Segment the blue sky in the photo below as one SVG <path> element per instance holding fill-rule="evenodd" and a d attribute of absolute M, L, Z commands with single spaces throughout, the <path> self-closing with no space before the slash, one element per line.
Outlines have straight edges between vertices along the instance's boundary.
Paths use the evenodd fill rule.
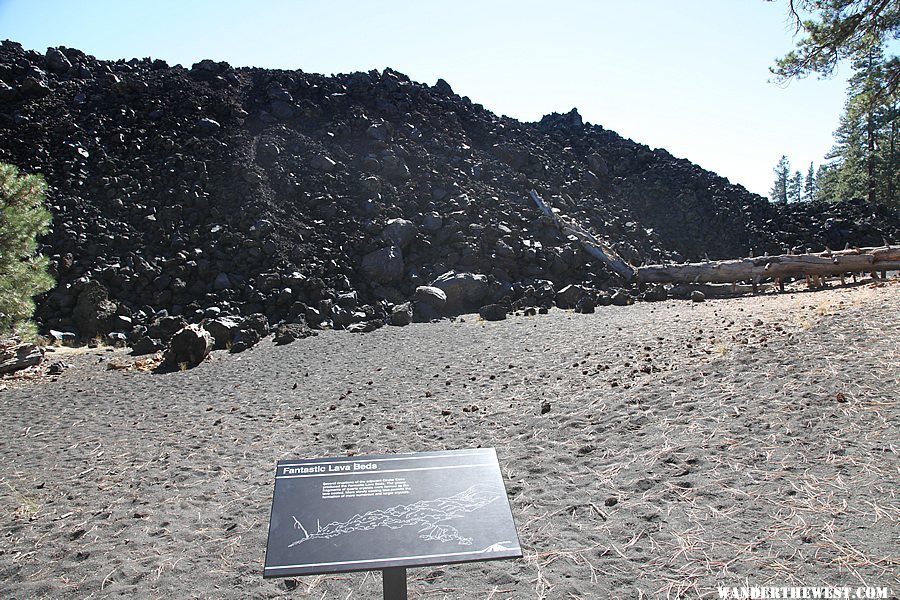
<path fill-rule="evenodd" d="M 251 2 L 194 0 L 116 1 L 0 0 L 0 39 L 11 39 L 42 53 L 48 46 L 71 46 L 103 59 L 152 57 L 188 66 L 204 58 L 229 61 L 232 65 L 292 69 L 331 74 L 391 67 L 423 83 L 433 84 L 441 76 L 457 91 L 495 112 L 529 122 L 576 106 L 585 120 L 655 148 L 660 147 L 718 173 L 758 194 L 767 195 L 773 178 L 772 169 L 782 154 L 789 155 L 793 168 L 805 172 L 810 162 L 821 163 L 830 147 L 844 100 L 847 67 L 831 80 L 811 78 L 780 86 L 768 82 L 774 59 L 794 47 L 793 28 L 786 15 L 786 1 L 740 0 L 555 0 L 450 0 L 310 0 Z"/>

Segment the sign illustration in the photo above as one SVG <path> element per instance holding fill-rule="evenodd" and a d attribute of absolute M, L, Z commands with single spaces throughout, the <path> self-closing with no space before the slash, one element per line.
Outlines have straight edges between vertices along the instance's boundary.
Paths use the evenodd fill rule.
<path fill-rule="evenodd" d="M 495 451 L 491 448 L 395 455 L 328 458 L 278 462 L 264 573 L 264 577 L 280 577 L 522 557 Z"/>

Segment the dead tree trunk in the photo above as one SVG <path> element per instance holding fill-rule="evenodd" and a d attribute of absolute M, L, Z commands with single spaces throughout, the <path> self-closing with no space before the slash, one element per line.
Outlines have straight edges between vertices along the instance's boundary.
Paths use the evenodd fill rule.
<path fill-rule="evenodd" d="M 585 230 L 581 226 L 562 215 L 556 213 L 550 206 L 546 204 L 536 191 L 532 190 L 530 194 L 533 200 L 541 211 L 552 220 L 555 225 L 562 233 L 574 237 L 582 246 L 586 252 L 599 260 L 608 268 L 630 283 L 635 279 L 635 268 L 622 259 L 612 248 Z"/>
<path fill-rule="evenodd" d="M 44 350 L 36 345 L 29 343 L 20 343 L 16 340 L 12 340 L 4 341 L 0 340 L 0 374 L 4 374 L 9 373 L 40 364 L 44 357 Z"/>
<path fill-rule="evenodd" d="M 588 254 L 596 258 L 605 266 L 629 283 L 714 284 L 730 283 L 734 295 L 754 288 L 766 280 L 776 280 L 781 288 L 786 277 L 804 277 L 841 276 L 848 274 L 900 270 L 900 246 L 888 246 L 799 255 L 766 256 L 743 259 L 667 265 L 652 265 L 635 268 L 620 257 L 609 245 L 598 239 L 572 220 L 552 209 L 533 189 L 530 194 L 534 202 L 562 233 L 577 240 Z M 737 286 L 737 282 L 749 282 L 751 286 Z"/>
<path fill-rule="evenodd" d="M 636 281 L 643 283 L 729 283 L 743 281 L 761 281 L 767 279 L 783 279 L 787 277 L 818 276 L 839 276 L 849 273 L 884 271 L 900 269 L 900 246 L 886 246 L 885 247 L 856 249 L 837 252 L 825 252 L 816 254 L 768 256 L 736 260 L 681 264 L 644 266 L 637 269 Z"/>

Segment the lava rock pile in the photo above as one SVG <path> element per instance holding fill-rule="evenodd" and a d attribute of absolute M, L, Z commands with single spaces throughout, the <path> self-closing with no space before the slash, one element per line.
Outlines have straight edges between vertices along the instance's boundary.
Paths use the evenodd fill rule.
<path fill-rule="evenodd" d="M 39 299 L 38 321 L 61 338 L 106 336 L 153 351 L 188 324 L 206 323 L 215 344 L 241 349 L 275 324 L 321 327 L 369 331 L 389 322 L 422 321 L 492 306 L 485 314 L 498 319 L 502 310 L 552 306 L 565 288 L 563 304 L 577 305 L 572 289 L 597 290 L 618 286 L 574 241 L 564 238 L 528 199 L 531 188 L 603 239 L 634 264 L 783 252 L 790 249 L 874 245 L 899 238 L 900 218 L 895 210 L 853 204 L 779 207 L 691 163 L 584 122 L 575 110 L 527 124 L 493 114 L 439 80 L 434 86 L 419 84 L 390 69 L 328 77 L 303 72 L 233 67 L 205 59 L 189 69 L 150 59 L 107 62 L 63 46 L 38 53 L 6 40 L 0 48 L 0 160 L 46 176 L 54 223 L 40 250 L 49 256 L 58 287 Z M 617 297 L 614 289 L 593 299 Z"/>

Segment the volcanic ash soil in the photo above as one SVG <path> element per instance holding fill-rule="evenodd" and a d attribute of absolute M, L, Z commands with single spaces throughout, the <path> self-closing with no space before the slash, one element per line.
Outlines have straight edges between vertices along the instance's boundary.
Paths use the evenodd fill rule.
<path fill-rule="evenodd" d="M 646 303 L 587 315 L 558 310 L 536 317 L 514 316 L 500 324 L 476 318 L 382 329 L 365 336 L 330 331 L 281 348 L 268 340 L 239 356 L 221 352 L 191 371 L 156 375 L 145 372 L 120 350 L 55 351 L 70 367 L 53 378 L 4 380 L 0 403 L 0 596 L 8 598 L 113 597 L 206 598 L 380 598 L 380 574 L 370 573 L 263 580 L 262 572 L 275 464 L 277 459 L 495 446 L 525 554 L 521 560 L 409 569 L 410 598 L 495 598 L 715 597 L 720 585 L 871 585 L 898 588 L 898 432 L 900 297 L 895 283 L 723 301 Z"/>

